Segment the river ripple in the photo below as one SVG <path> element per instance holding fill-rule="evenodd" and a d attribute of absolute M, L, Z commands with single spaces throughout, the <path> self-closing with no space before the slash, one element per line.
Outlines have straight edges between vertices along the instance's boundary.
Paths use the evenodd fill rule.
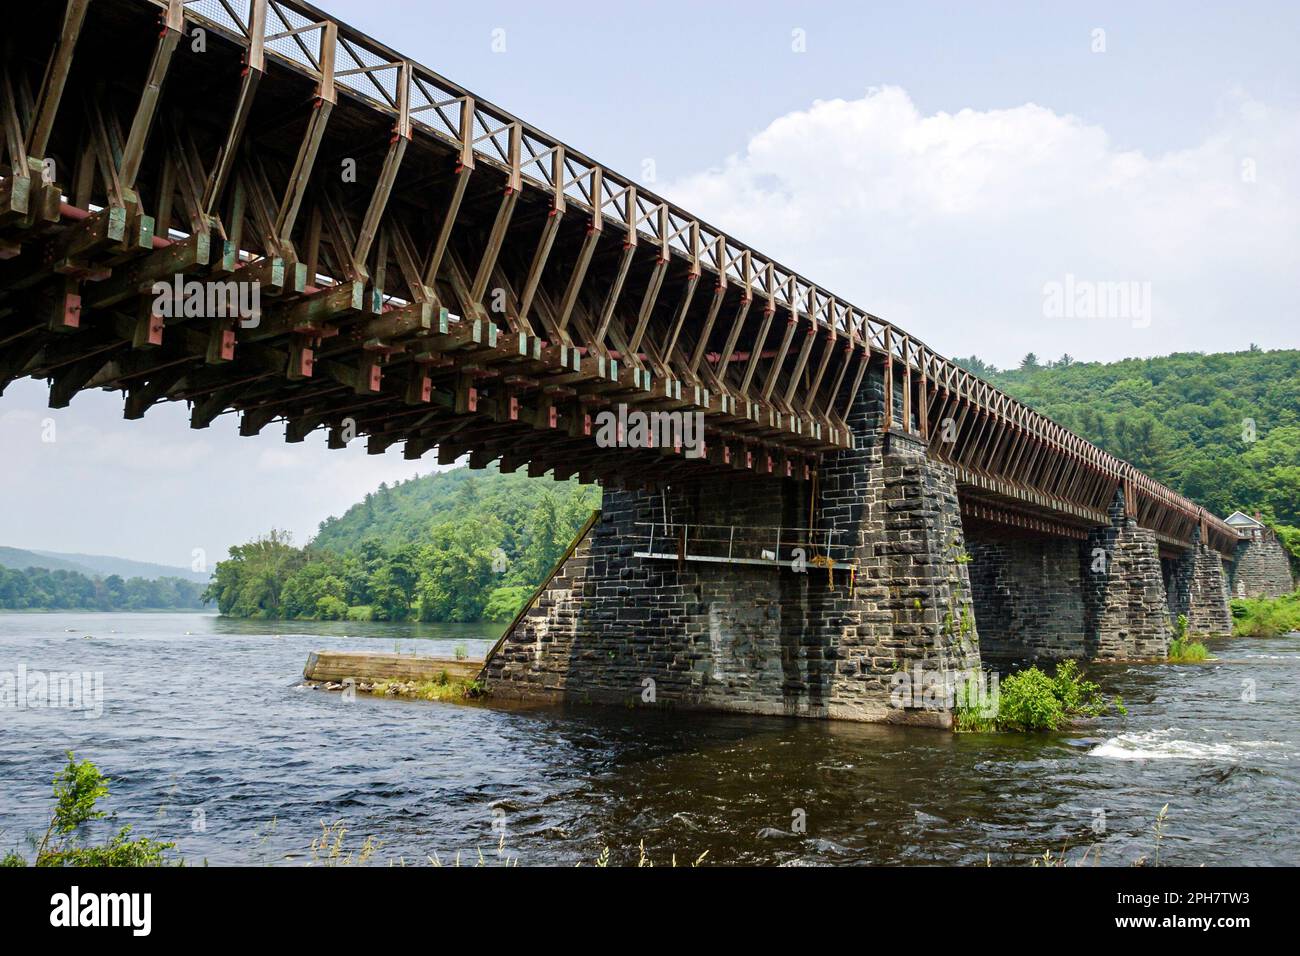
<path fill-rule="evenodd" d="M 317 647 L 450 653 L 458 643 L 481 656 L 494 636 L 489 628 L 234 622 L 206 614 L 4 614 L 0 616 L 0 670 L 103 672 L 103 713 L 96 720 L 64 709 L 0 710 L 0 848 L 24 847 L 25 834 L 43 832 L 50 806 L 49 782 L 70 748 L 112 776 L 111 820 L 95 824 L 94 836 L 130 822 L 138 834 L 176 841 L 188 862 L 304 864 L 322 821 L 345 821 L 352 848 L 368 835 L 381 844 L 373 860 L 415 863 L 515 859 L 526 864 L 591 862 L 608 845 L 613 863 L 635 861 L 641 840 L 652 859 L 757 864 L 1024 862 L 1050 848 L 1076 855 L 1093 844 L 1103 863 L 1126 864 L 1152 853 L 1154 816 L 1169 803 L 1160 861 L 1173 864 L 1300 864 L 1297 823 L 1300 795 L 1300 635 L 1214 642 L 1219 664 L 1095 667 L 1091 675 L 1129 705 L 1129 718 L 1108 717 L 1083 733 L 1031 736 L 951 735 L 931 730 L 768 718 L 596 709 L 532 709 L 407 702 L 313 691 L 298 686 L 306 654 Z"/>

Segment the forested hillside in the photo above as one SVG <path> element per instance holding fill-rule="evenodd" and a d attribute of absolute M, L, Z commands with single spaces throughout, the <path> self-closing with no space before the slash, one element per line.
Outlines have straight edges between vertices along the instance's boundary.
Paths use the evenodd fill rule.
<path fill-rule="evenodd" d="M 1252 351 L 1213 354 L 1183 353 L 1151 359 L 1130 359 L 1113 363 L 1079 363 L 1064 355 L 1059 361 L 1042 363 L 1031 353 L 1016 370 L 998 371 L 973 357 L 957 361 L 1062 424 L 1224 517 L 1232 511 L 1261 512 L 1266 522 L 1278 528 L 1293 555 L 1300 555 L 1300 351 Z"/>
<path fill-rule="evenodd" d="M 311 543 L 299 549 L 280 531 L 232 550 L 229 559 L 218 564 L 207 595 L 224 615 L 271 618 L 451 621 L 501 620 L 511 616 L 544 577 L 601 500 L 598 487 L 460 468 L 381 487 L 342 515 L 325 520 Z"/>

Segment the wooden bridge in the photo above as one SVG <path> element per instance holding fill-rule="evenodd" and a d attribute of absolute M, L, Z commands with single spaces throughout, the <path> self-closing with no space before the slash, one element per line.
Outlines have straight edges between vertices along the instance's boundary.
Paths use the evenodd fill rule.
<path fill-rule="evenodd" d="M 1232 529 L 1196 505 L 948 361 L 924 343 L 414 61 L 298 0 L 50 0 L 6 5 L 0 100 L 0 389 L 26 375 L 49 381 L 51 407 L 64 407 L 84 388 L 121 389 L 132 420 L 162 401 L 187 401 L 196 429 L 233 410 L 246 436 L 280 420 L 291 443 L 323 428 L 333 448 L 361 436 L 375 454 L 402 442 L 406 457 L 457 460 L 634 488 L 700 475 L 774 475 L 801 482 L 813 480 L 824 457 L 854 448 L 848 413 L 869 368 L 884 382 L 884 430 L 908 433 L 955 470 L 964 519 L 1079 539 L 1103 523 L 1118 493 L 1129 516 L 1173 550 L 1199 540 L 1226 555 L 1237 545 Z M 617 406 L 704 415 L 705 454 L 689 457 L 681 447 L 603 448 L 596 441 L 593 417 Z M 170 310 L 160 304 L 159 282 L 183 292 Z M 257 308 L 233 308 L 252 289 Z"/>

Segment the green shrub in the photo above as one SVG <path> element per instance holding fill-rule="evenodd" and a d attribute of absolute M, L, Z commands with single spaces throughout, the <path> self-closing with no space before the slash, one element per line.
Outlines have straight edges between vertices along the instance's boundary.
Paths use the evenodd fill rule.
<path fill-rule="evenodd" d="M 1199 662 L 1208 659 L 1208 649 L 1204 644 L 1188 640 L 1184 638 L 1176 638 L 1171 641 L 1168 653 L 1168 661 L 1180 663 Z"/>
<path fill-rule="evenodd" d="M 1025 732 L 1058 729 L 1071 718 L 1100 716 L 1111 706 L 1102 695 L 1097 684 L 1083 678 L 1076 661 L 1069 660 L 1058 663 L 1054 676 L 1050 677 L 1035 665 L 1001 680 L 999 688 L 999 705 L 996 725 L 999 730 Z M 956 728 L 963 731 L 963 722 L 970 724 L 975 722 L 957 715 Z M 1112 703 L 1121 714 L 1125 713 L 1122 703 L 1117 697 Z"/>
<path fill-rule="evenodd" d="M 316 606 L 316 618 L 323 621 L 340 620 L 346 620 L 349 615 L 349 607 L 343 600 L 332 595 L 325 595 L 318 599 Z"/>
<path fill-rule="evenodd" d="M 1068 715 L 1075 716 L 1099 717 L 1107 708 L 1107 704 L 1097 684 L 1084 678 L 1076 661 L 1067 660 L 1059 663 L 1053 681 L 1054 691 Z"/>
<path fill-rule="evenodd" d="M 68 752 L 68 764 L 53 780 L 53 791 L 56 801 L 46 833 L 36 846 L 35 865 L 39 867 L 138 867 L 163 865 L 165 852 L 174 848 L 175 843 L 154 841 L 148 838 L 130 839 L 131 826 L 124 826 L 106 845 L 82 845 L 77 840 L 77 832 L 88 821 L 105 817 L 105 812 L 96 809 L 97 800 L 109 794 L 108 781 L 90 760 L 76 761 L 72 752 Z M 26 866 L 26 860 L 16 852 L 9 852 L 0 862 L 0 866 Z"/>
<path fill-rule="evenodd" d="M 1056 730 L 1067 716 L 1060 700 L 1057 696 L 1055 682 L 1035 666 L 1009 677 L 1000 684 L 999 711 L 997 721 L 1000 729 L 1017 731 Z"/>
<path fill-rule="evenodd" d="M 346 618 L 349 621 L 363 622 L 372 621 L 374 618 L 373 607 L 366 605 L 348 607 Z"/>

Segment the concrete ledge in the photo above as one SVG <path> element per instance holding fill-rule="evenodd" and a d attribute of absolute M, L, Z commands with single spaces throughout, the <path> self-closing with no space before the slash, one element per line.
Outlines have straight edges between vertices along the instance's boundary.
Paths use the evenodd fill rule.
<path fill-rule="evenodd" d="M 325 682 L 341 682 L 350 678 L 357 681 L 437 681 L 444 672 L 452 680 L 473 680 L 482 668 L 482 660 L 385 653 L 331 651 L 310 652 L 303 674 L 306 680 Z"/>

